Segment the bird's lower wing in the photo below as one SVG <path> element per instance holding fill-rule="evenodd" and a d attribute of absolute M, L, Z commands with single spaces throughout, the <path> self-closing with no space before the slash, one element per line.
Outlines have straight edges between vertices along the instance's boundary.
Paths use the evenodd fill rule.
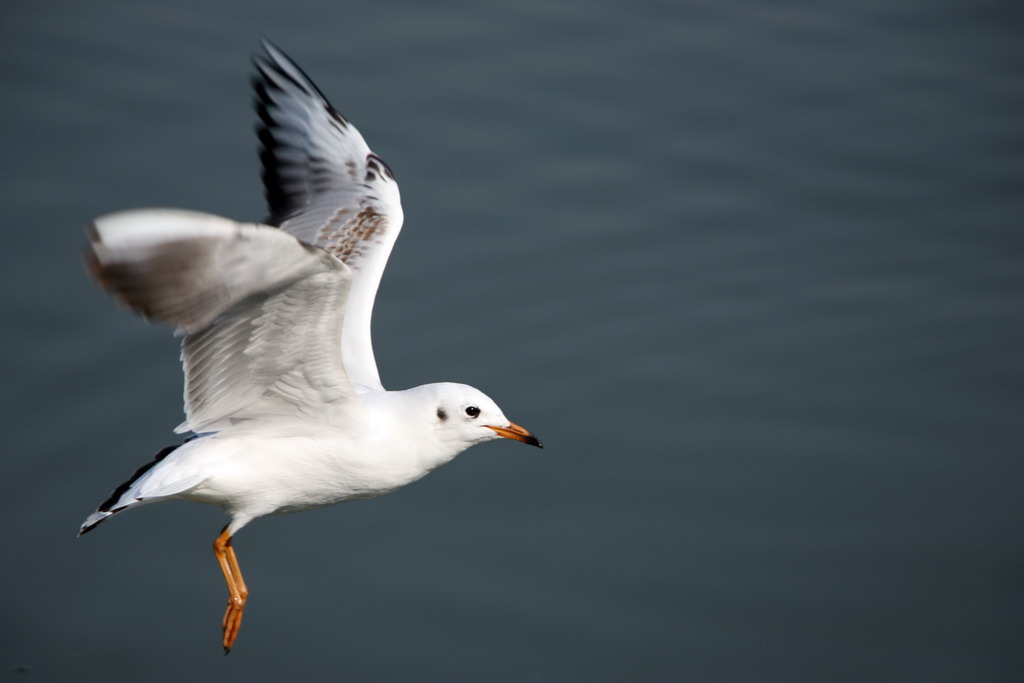
<path fill-rule="evenodd" d="M 342 424 L 361 407 L 343 367 L 340 339 L 345 300 L 352 276 L 347 266 L 321 249 L 300 243 L 293 237 L 272 227 L 239 223 L 206 214 L 166 210 L 142 210 L 102 216 L 90 226 L 91 245 L 86 257 L 92 276 L 130 310 L 155 321 L 172 324 L 185 334 L 181 353 L 186 375 L 185 404 L 187 419 L 178 431 L 210 432 L 256 420 L 311 420 Z"/>

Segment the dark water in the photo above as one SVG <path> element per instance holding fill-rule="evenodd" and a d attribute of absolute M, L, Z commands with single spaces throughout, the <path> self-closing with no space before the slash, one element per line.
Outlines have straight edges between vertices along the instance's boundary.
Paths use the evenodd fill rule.
<path fill-rule="evenodd" d="M 1006 2 L 500 2 L 179 2 L 7 3 L 0 27 L 3 103 L 4 448 L 0 494 L 4 542 L 0 667 L 39 680 L 668 681 L 1011 681 L 1022 676 L 1024 420 L 1022 11 Z M 139 206 L 179 206 L 253 220 L 263 215 L 248 100 L 248 55 L 267 34 L 296 58 L 398 173 L 407 219 L 379 296 L 374 333 L 383 380 L 394 389 L 439 379 L 470 382 L 495 397 L 509 416 L 544 437 L 544 452 L 504 443 L 479 447 L 412 487 L 382 499 L 254 523 L 236 543 L 253 595 L 236 652 L 220 657 L 218 625 L 226 592 L 209 547 L 224 518 L 217 509 L 174 502 L 133 512 L 80 540 L 76 526 L 111 489 L 173 436 L 181 410 L 176 341 L 120 311 L 89 284 L 79 263 L 85 221 L 106 211 Z"/>

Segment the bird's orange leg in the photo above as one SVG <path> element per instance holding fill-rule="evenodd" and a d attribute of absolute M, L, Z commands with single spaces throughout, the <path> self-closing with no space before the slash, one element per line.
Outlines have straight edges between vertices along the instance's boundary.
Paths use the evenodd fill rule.
<path fill-rule="evenodd" d="M 238 634 L 240 627 L 244 609 L 249 593 L 243 578 L 232 544 L 232 538 L 226 526 L 214 543 L 214 551 L 230 592 L 226 610 L 222 621 L 223 637 L 223 645 L 225 654 L 229 653 Z"/>

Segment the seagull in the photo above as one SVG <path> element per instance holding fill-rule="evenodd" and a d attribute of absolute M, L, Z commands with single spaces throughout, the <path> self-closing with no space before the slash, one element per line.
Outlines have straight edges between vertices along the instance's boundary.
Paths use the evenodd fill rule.
<path fill-rule="evenodd" d="M 223 507 L 230 520 L 214 542 L 214 553 L 230 593 L 221 625 L 224 653 L 232 651 L 249 594 L 233 546 L 233 536 L 252 520 L 267 515 L 300 511 L 385 494 L 419 479 L 473 445 L 503 438 L 543 447 L 535 435 L 508 419 L 494 401 L 476 388 L 456 383 L 433 383 L 395 392 L 383 389 L 372 350 L 370 326 L 373 303 L 383 269 L 404 220 L 398 187 L 389 165 L 371 151 L 360 132 L 332 106 L 305 73 L 277 47 L 264 40 L 265 54 L 254 56 L 254 85 L 263 183 L 270 214 L 264 224 L 243 223 L 203 213 L 165 209 L 130 210 L 101 216 L 89 224 L 85 262 L 91 277 L 126 309 L 151 321 L 170 324 L 181 337 L 186 420 L 174 431 L 189 435 L 183 443 L 163 449 L 114 490 L 82 524 L 79 535 L 87 533 L 113 515 L 149 503 L 178 498 Z"/>

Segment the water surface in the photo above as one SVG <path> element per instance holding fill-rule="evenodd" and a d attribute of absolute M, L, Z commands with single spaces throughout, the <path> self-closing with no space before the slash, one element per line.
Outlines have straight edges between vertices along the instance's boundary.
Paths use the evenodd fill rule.
<path fill-rule="evenodd" d="M 233 3 L 13 3 L 0 30 L 4 85 L 4 452 L 0 497 L 6 552 L 0 664 L 48 680 L 220 678 L 224 680 L 486 681 L 906 681 L 1018 680 L 1021 673 L 1022 368 L 1021 13 L 998 3 L 522 2 Z M 382 378 L 393 389 L 444 379 L 478 385 L 546 443 L 541 453 L 504 443 L 479 446 L 407 490 L 377 500 L 254 523 L 236 541 L 253 595 L 235 652 L 220 658 L 218 625 L 226 592 L 209 548 L 224 519 L 217 509 L 174 502 L 133 512 L 78 541 L 73 532 L 100 499 L 173 437 L 182 407 L 176 343 L 167 332 L 123 314 L 88 282 L 79 261 L 85 221 L 108 210 L 173 205 L 255 221 L 263 216 L 247 79 L 259 35 L 268 35 L 295 58 L 397 172 L 407 217 L 378 298 L 374 335 Z"/>

